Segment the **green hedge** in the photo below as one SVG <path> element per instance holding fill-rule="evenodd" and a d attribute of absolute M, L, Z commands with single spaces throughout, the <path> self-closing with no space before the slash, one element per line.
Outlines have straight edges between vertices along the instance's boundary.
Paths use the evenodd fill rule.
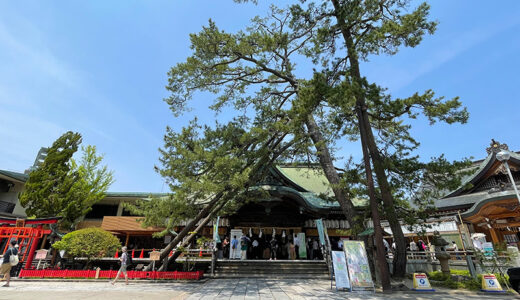
<path fill-rule="evenodd" d="M 450 276 L 438 271 L 428 273 L 428 276 L 432 284 L 432 285 L 454 289 L 456 289 L 481 290 L 482 276 L 483 275 L 479 274 L 476 280 L 470 276 L 469 271 L 459 270 L 450 270 Z M 509 277 L 506 275 L 494 274 L 501 286 L 505 289 L 509 284 Z M 453 280 L 453 275 L 458 275 L 464 277 L 462 281 L 457 281 Z"/>

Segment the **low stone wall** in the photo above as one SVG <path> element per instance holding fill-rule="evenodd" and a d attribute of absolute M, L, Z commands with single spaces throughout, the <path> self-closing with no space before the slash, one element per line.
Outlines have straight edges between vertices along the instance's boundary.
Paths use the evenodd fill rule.
<path fill-rule="evenodd" d="M 440 270 L 440 263 L 437 259 L 432 261 L 424 259 L 408 259 L 407 261 L 406 272 L 411 274 L 412 273 L 426 273 L 434 271 Z M 449 263 L 450 269 L 457 270 L 465 270 L 469 271 L 466 260 L 450 260 Z M 508 264 L 501 263 L 497 266 L 504 271 L 509 268 L 513 267 L 512 265 Z M 479 264 L 474 262 L 477 273 L 482 273 L 482 266 Z M 489 269 L 493 267 L 493 263 L 485 263 L 484 266 L 485 269 Z M 392 260 L 388 260 L 389 267 L 392 273 L 393 268 Z"/>

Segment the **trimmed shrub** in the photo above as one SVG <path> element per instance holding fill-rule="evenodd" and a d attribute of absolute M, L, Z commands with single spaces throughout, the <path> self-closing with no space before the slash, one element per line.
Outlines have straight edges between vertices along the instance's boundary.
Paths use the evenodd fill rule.
<path fill-rule="evenodd" d="M 95 258 L 113 256 L 117 250 L 121 247 L 119 240 L 113 235 L 111 233 L 100 228 L 86 228 L 80 230 L 74 231 L 67 234 L 59 241 L 53 244 L 53 248 L 60 250 L 65 250 L 71 257 L 86 257 L 89 261 Z"/>

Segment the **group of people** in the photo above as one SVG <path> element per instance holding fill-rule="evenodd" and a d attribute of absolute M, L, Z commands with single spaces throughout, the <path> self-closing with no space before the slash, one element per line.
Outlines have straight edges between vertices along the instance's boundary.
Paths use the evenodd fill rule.
<path fill-rule="evenodd" d="M 248 259 L 267 259 L 271 260 L 286 259 L 292 260 L 299 259 L 320 259 L 321 253 L 317 240 L 309 238 L 306 243 L 301 241 L 297 235 L 281 236 L 283 235 L 267 235 L 259 236 L 255 234 L 250 237 L 246 235 L 238 237 L 234 234 L 231 238 L 225 237 L 222 243 L 217 243 L 217 249 L 219 252 L 219 258 L 239 258 L 243 260 Z M 303 244 L 306 248 L 307 257 L 300 257 L 300 248 Z"/>

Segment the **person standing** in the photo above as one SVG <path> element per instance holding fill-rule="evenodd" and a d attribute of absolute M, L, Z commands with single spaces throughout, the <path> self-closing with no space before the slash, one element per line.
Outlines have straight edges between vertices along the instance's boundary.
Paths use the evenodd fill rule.
<path fill-rule="evenodd" d="M 225 237 L 224 241 L 222 242 L 223 258 L 227 259 L 228 257 L 229 259 L 229 245 L 230 243 L 228 237 Z"/>
<path fill-rule="evenodd" d="M 238 241 L 236 237 L 237 236 L 233 236 L 233 238 L 231 242 L 231 259 L 236 259 L 237 257 L 238 245 Z"/>
<path fill-rule="evenodd" d="M 413 258 L 415 253 L 418 249 L 418 247 L 415 241 L 412 238 L 412 241 L 410 243 L 410 249 L 412 258 Z"/>
<path fill-rule="evenodd" d="M 18 255 L 18 251 L 15 246 L 17 245 L 17 241 L 13 239 L 14 240 L 11 240 L 9 249 L 5 252 L 3 258 L 3 262 L 0 268 L 0 274 L 4 275 L 4 277 L 6 280 L 6 284 L 3 285 L 3 287 L 9 287 L 10 281 L 10 272 L 12 268 L 13 264 L 12 266 L 10 259 L 12 255 Z"/>
<path fill-rule="evenodd" d="M 289 246 L 288 245 L 289 251 L 289 256 L 290 260 L 295 260 L 296 258 L 295 245 L 292 240 L 289 240 L 288 244 Z"/>
<path fill-rule="evenodd" d="M 249 238 L 248 237 L 244 235 L 241 239 L 241 260 L 246 260 L 247 258 L 247 254 Z"/>
<path fill-rule="evenodd" d="M 123 273 L 125 278 L 125 284 L 128 285 L 128 279 L 127 268 L 129 260 L 128 258 L 127 247 L 125 246 L 123 247 L 122 248 L 122 254 L 120 258 L 119 258 L 121 265 L 121 266 L 115 278 L 111 283 L 114 285 L 120 276 L 121 273 Z"/>
<path fill-rule="evenodd" d="M 455 241 L 452 241 L 452 248 L 456 257 L 457 260 L 461 260 L 462 259 L 458 252 L 459 250 L 457 245 Z"/>
<path fill-rule="evenodd" d="M 271 250 L 270 260 L 277 260 L 277 255 L 278 245 L 277 241 L 274 236 L 270 242 Z"/>
<path fill-rule="evenodd" d="M 252 251 L 253 257 L 254 259 L 258 259 L 259 257 L 259 243 L 257 239 L 255 238 L 252 243 Z"/>
<path fill-rule="evenodd" d="M 297 234 L 294 235 L 294 239 L 295 253 L 296 259 L 300 259 L 299 254 L 300 240 Z"/>
<path fill-rule="evenodd" d="M 310 259 L 319 259 L 319 245 L 317 240 L 315 239 L 313 239 L 312 244 L 312 256 L 314 256 Z"/>

